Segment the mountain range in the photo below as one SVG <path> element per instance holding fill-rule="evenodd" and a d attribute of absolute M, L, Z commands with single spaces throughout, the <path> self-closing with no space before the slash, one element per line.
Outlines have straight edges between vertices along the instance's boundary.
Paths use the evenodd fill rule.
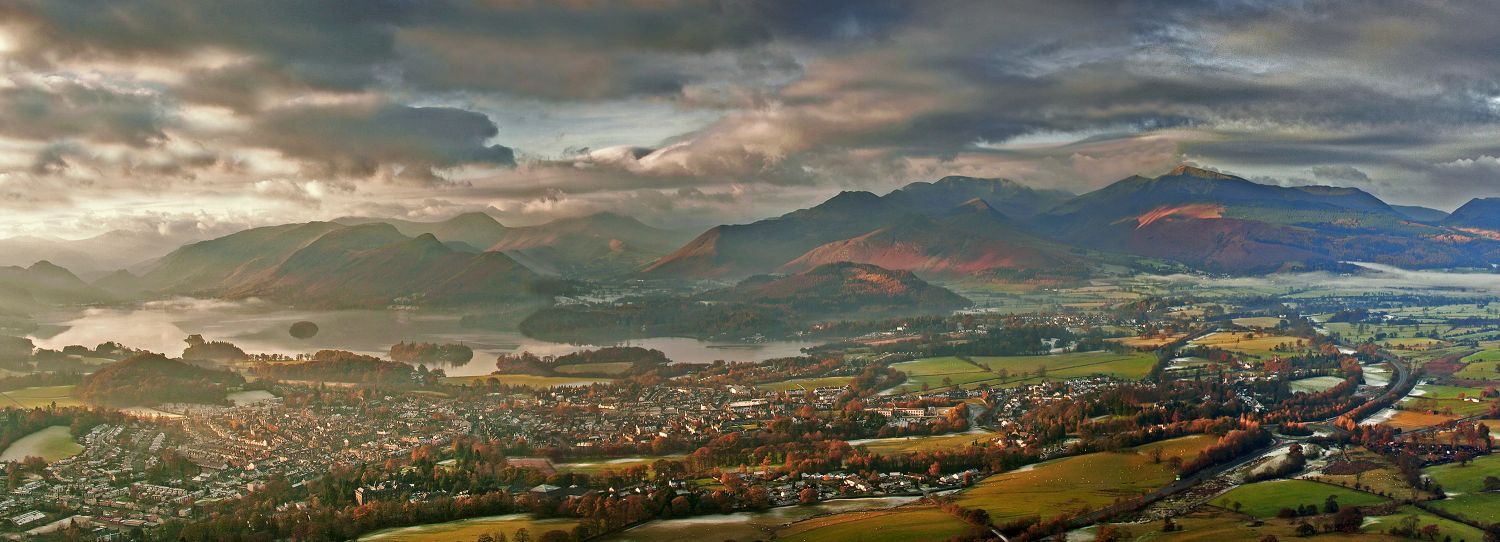
<path fill-rule="evenodd" d="M 930 276 L 987 276 L 1011 277 L 1079 276 L 1105 262 L 1146 268 L 1164 260 L 1211 272 L 1247 274 L 1304 269 L 1339 269 L 1348 261 L 1366 261 L 1414 268 L 1485 267 L 1500 260 L 1499 200 L 1476 200 L 1448 217 L 1426 208 L 1395 208 L 1364 191 L 1345 187 L 1268 185 L 1196 167 L 1181 166 L 1159 177 L 1132 176 L 1087 194 L 1069 197 L 998 180 L 949 178 L 933 183 L 915 183 L 881 197 L 868 192 L 844 192 L 816 206 L 750 224 L 717 226 L 642 270 L 641 277 L 733 279 L 771 271 L 791 272 L 835 261 L 863 262 Z"/>

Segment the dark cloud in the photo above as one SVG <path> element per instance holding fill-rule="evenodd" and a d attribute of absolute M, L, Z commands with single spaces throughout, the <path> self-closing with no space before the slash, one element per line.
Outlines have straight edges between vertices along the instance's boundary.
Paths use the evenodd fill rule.
<path fill-rule="evenodd" d="M 105 143 L 119 143 L 138 147 L 151 145 L 165 139 L 163 114 L 157 97 L 148 91 L 112 88 L 60 78 L 20 81 L 14 86 L 0 88 L 0 133 L 12 137 L 45 141 L 76 138 Z"/>
<path fill-rule="evenodd" d="M 510 148 L 486 143 L 497 134 L 497 127 L 484 115 L 459 109 L 386 104 L 375 106 L 360 105 L 291 107 L 272 110 L 261 115 L 249 141 L 320 166 L 325 174 L 368 177 L 377 173 L 383 165 L 400 166 L 406 175 L 429 180 L 436 178 L 438 169 L 468 164 L 515 165 L 514 153 Z"/>

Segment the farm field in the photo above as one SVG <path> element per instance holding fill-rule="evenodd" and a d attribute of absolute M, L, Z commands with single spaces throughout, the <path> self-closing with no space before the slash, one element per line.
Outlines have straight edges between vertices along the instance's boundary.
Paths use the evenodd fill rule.
<path fill-rule="evenodd" d="M 680 460 L 686 456 L 682 454 L 673 455 L 633 457 L 625 458 L 588 460 L 569 463 L 555 463 L 554 468 L 560 472 L 574 472 L 588 474 L 597 474 L 609 471 L 618 471 L 641 465 L 650 465 L 659 460 L 666 459 Z"/>
<path fill-rule="evenodd" d="M 830 377 L 825 377 L 794 379 L 778 382 L 757 385 L 756 388 L 766 391 L 787 391 L 828 387 L 843 387 L 853 380 L 853 376 L 834 376 Z"/>
<path fill-rule="evenodd" d="M 535 388 L 543 388 L 561 386 L 584 386 L 595 383 L 608 382 L 612 379 L 604 378 L 580 377 L 562 377 L 516 374 L 492 374 L 485 375 L 454 377 L 448 377 L 446 381 L 450 383 L 469 385 L 482 384 L 490 379 L 496 379 L 502 384 Z"/>
<path fill-rule="evenodd" d="M 75 455 L 83 451 L 83 447 L 76 442 L 67 426 L 52 426 L 21 438 L 13 443 L 0 454 L 0 462 L 20 461 L 28 457 L 40 457 L 48 462 L 52 462 Z"/>
<path fill-rule="evenodd" d="M 1148 492 L 1172 482 L 1176 476 L 1164 460 L 1174 456 L 1190 459 L 1218 439 L 1207 435 L 1195 435 L 1146 445 L 1120 452 L 1101 452 L 1051 461 L 992 476 L 958 495 L 958 503 L 964 507 L 985 509 L 996 523 L 1034 516 L 1045 518 L 1087 507 L 1095 509 L 1112 504 L 1115 500 Z M 1153 463 L 1148 454 L 1153 447 L 1162 449 L 1163 463 Z"/>
<path fill-rule="evenodd" d="M 1306 378 L 1293 381 L 1288 383 L 1291 390 L 1295 392 L 1299 391 L 1311 393 L 1320 392 L 1335 387 L 1345 380 L 1334 376 L 1320 376 L 1318 377 Z"/>
<path fill-rule="evenodd" d="M 1268 358 L 1279 355 L 1286 355 L 1291 352 L 1278 352 L 1272 350 L 1281 345 L 1289 345 L 1294 348 L 1297 342 L 1304 339 L 1288 336 L 1272 335 L 1256 332 L 1239 332 L 1219 331 L 1194 340 L 1189 344 L 1219 348 L 1259 358 Z"/>
<path fill-rule="evenodd" d="M 1132 348 L 1145 349 L 1155 349 L 1183 338 L 1187 335 L 1179 333 L 1165 336 L 1156 336 L 1148 337 L 1144 336 L 1124 337 L 1107 339 L 1108 341 L 1118 343 Z"/>
<path fill-rule="evenodd" d="M 1250 317 L 1236 318 L 1231 321 L 1234 324 L 1239 326 L 1259 328 L 1275 328 L 1283 321 L 1282 318 L 1266 316 L 1264 317 Z"/>
<path fill-rule="evenodd" d="M 1478 541 L 1484 540 L 1484 531 L 1466 524 L 1441 517 L 1414 506 L 1402 506 L 1394 514 L 1370 518 L 1371 527 L 1384 530 L 1401 524 L 1404 519 L 1410 516 L 1415 516 L 1419 527 L 1429 525 L 1437 525 L 1439 529 L 1437 540 L 1451 539 L 1451 540 Z"/>
<path fill-rule="evenodd" d="M 959 534 L 968 528 L 967 524 L 934 506 L 907 506 L 884 510 L 845 513 L 809 519 L 795 523 L 777 532 L 777 540 L 800 542 L 833 542 L 855 540 L 863 542 L 901 542 L 911 540 L 941 540 Z"/>
<path fill-rule="evenodd" d="M 1261 482 L 1240 486 L 1214 499 L 1213 504 L 1235 511 L 1234 503 L 1240 503 L 1239 512 L 1262 518 L 1274 518 L 1281 508 L 1312 504 L 1322 507 L 1328 496 L 1335 496 L 1341 506 L 1361 506 L 1378 504 L 1388 501 L 1383 497 L 1334 485 L 1306 480 L 1293 479 Z"/>
<path fill-rule="evenodd" d="M 45 407 L 55 402 L 59 407 L 78 406 L 84 404 L 71 395 L 75 386 L 71 385 L 24 388 L 10 391 L 0 392 L 0 405 L 29 409 L 39 407 Z"/>
<path fill-rule="evenodd" d="M 377 542 L 422 542 L 445 541 L 473 541 L 483 534 L 504 533 L 509 540 L 517 540 L 516 532 L 526 528 L 530 539 L 535 540 L 548 531 L 555 530 L 570 531 L 578 524 L 576 520 L 563 518 L 543 519 L 535 519 L 525 514 L 512 514 L 508 515 L 477 518 L 434 524 L 387 529 L 368 534 L 359 538 L 360 541 Z"/>
<path fill-rule="evenodd" d="M 965 447 L 974 442 L 984 443 L 998 434 L 992 433 L 964 433 L 949 435 L 887 438 L 883 439 L 872 439 L 865 441 L 852 441 L 851 445 L 860 446 L 865 448 L 872 453 L 887 454 L 944 449 L 951 450 Z"/>
<path fill-rule="evenodd" d="M 1425 468 L 1424 473 L 1436 480 L 1450 496 L 1444 500 L 1434 501 L 1433 505 L 1448 512 L 1469 516 L 1483 522 L 1500 522 L 1500 492 L 1484 492 L 1484 479 L 1488 476 L 1500 476 L 1500 455 L 1484 455 L 1467 465 L 1461 465 L 1456 462 Z"/>
<path fill-rule="evenodd" d="M 988 367 L 997 373 L 1003 370 L 1010 376 L 1002 382 L 998 380 L 992 385 L 1014 386 L 1026 383 L 1035 383 L 1043 379 L 1036 375 L 1038 370 L 1045 369 L 1048 379 L 1058 379 L 1080 377 L 1098 374 L 1104 374 L 1128 380 L 1137 380 L 1147 375 L 1156 361 L 1156 354 L 1151 352 L 1135 352 L 1120 354 L 1102 351 L 1098 352 L 1077 352 L 1037 356 L 1011 356 L 995 357 L 985 356 L 973 358 L 975 362 Z M 1032 376 L 1024 378 L 1019 377 L 1023 372 Z"/>
<path fill-rule="evenodd" d="M 1464 368 L 1454 374 L 1454 378 L 1480 380 L 1500 380 L 1500 349 L 1488 349 L 1467 356 L 1461 359 L 1466 364 Z"/>
<path fill-rule="evenodd" d="M 1406 431 L 1438 425 L 1459 418 L 1459 416 L 1442 414 L 1437 414 L 1416 410 L 1402 410 L 1397 412 L 1392 416 L 1380 424 L 1385 425 Z"/>
<path fill-rule="evenodd" d="M 995 375 L 975 365 L 958 358 L 949 356 L 922 359 L 894 364 L 890 367 L 906 373 L 908 377 L 902 385 L 910 389 L 918 389 L 924 385 L 935 388 L 946 385 L 944 380 L 953 385 L 960 385 L 972 382 L 997 378 Z"/>
<path fill-rule="evenodd" d="M 825 501 L 814 505 L 778 507 L 759 512 L 745 512 L 656 520 L 622 532 L 605 536 L 600 539 L 605 542 L 656 542 L 672 540 L 697 541 L 743 540 L 767 540 L 775 530 L 815 516 L 887 509 L 912 502 L 916 497 L 884 497 L 880 498 L 843 499 Z"/>
<path fill-rule="evenodd" d="M 1135 537 L 1126 539 L 1139 542 L 1154 541 L 1186 542 L 1191 541 L 1222 542 L 1233 541 L 1251 541 L 1260 540 L 1269 535 L 1281 540 L 1310 540 L 1322 542 L 1363 541 L 1391 541 L 1408 540 L 1379 532 L 1374 526 L 1368 527 L 1360 534 L 1322 533 L 1306 538 L 1298 537 L 1295 532 L 1295 525 L 1284 521 L 1250 522 L 1244 516 L 1210 508 L 1180 517 L 1173 520 L 1182 530 L 1169 533 L 1160 532 L 1160 523 L 1148 524 L 1128 524 L 1116 526 L 1131 533 Z"/>
<path fill-rule="evenodd" d="M 1393 498 L 1428 498 L 1436 496 L 1424 491 L 1418 491 L 1414 493 L 1413 489 L 1389 460 L 1362 447 L 1349 448 L 1344 454 L 1353 462 L 1371 462 L 1377 467 L 1354 474 L 1329 474 L 1321 472 L 1311 478 L 1317 481 L 1327 482 L 1339 485 L 1352 486 L 1357 483 L 1365 486 L 1365 491 Z"/>

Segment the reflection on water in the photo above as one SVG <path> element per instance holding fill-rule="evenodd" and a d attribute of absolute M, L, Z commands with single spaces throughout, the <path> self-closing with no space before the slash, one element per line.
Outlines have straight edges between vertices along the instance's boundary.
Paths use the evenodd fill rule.
<path fill-rule="evenodd" d="M 365 310 L 315 311 L 290 309 L 263 301 L 238 302 L 181 298 L 122 308 L 95 308 L 43 316 L 41 328 L 31 336 L 38 347 L 56 349 L 76 344 L 92 347 L 107 340 L 172 356 L 181 355 L 188 334 L 202 334 L 206 339 L 230 341 L 248 352 L 292 355 L 326 349 L 340 349 L 384 357 L 395 342 L 409 341 L 467 344 L 476 352 L 471 363 L 442 367 L 453 376 L 488 374 L 494 370 L 493 360 L 500 354 L 528 351 L 541 355 L 562 355 L 598 345 L 574 345 L 529 339 L 517 332 L 462 328 L 459 313 Z M 712 343 L 686 338 L 654 338 L 620 343 L 660 350 L 676 362 L 752 361 L 796 355 L 814 343 L 783 341 L 760 343 Z M 312 321 L 320 327 L 319 335 L 306 340 L 290 337 L 288 327 L 300 320 Z"/>

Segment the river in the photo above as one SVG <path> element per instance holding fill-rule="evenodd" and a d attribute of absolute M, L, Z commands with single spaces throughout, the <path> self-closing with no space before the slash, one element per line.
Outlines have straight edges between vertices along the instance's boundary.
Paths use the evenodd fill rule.
<path fill-rule="evenodd" d="M 175 356 L 182 354 L 188 334 L 202 334 L 206 339 L 231 342 L 248 352 L 292 355 L 326 349 L 342 349 L 364 354 L 384 356 L 398 340 L 466 344 L 475 350 L 474 360 L 466 364 L 440 366 L 451 376 L 483 375 L 494 371 L 494 359 L 500 354 L 528 351 L 541 355 L 559 355 L 607 345 L 578 345 L 530 339 L 515 331 L 467 328 L 460 325 L 461 314 L 421 311 L 369 310 L 298 310 L 263 301 L 235 301 L 177 298 L 124 307 L 92 308 L 48 314 L 39 318 L 40 328 L 29 336 L 38 347 L 56 349 L 71 345 L 93 346 L 111 340 L 127 346 Z M 661 337 L 617 343 L 661 350 L 674 362 L 751 361 L 798 355 L 801 349 L 816 344 L 802 341 L 772 341 L 756 343 L 701 341 L 693 338 Z M 304 320 L 318 324 L 319 335 L 306 340 L 291 337 L 287 331 L 292 323 Z"/>

